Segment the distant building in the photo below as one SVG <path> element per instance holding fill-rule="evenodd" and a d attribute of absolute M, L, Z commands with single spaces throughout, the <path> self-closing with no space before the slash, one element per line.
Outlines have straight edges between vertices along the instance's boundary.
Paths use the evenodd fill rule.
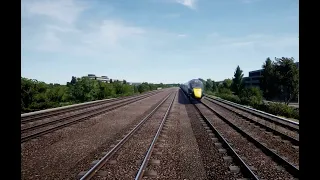
<path fill-rule="evenodd" d="M 88 74 L 88 76 L 83 76 L 85 77 L 89 77 L 87 78 L 98 80 L 103 82 L 107 82 L 108 84 L 109 80 L 108 76 L 104 76 L 98 77 L 94 74 Z"/>
<path fill-rule="evenodd" d="M 137 86 L 143 83 L 137 82 L 130 82 L 129 84 Z"/>
<path fill-rule="evenodd" d="M 260 84 L 260 80 L 262 76 L 263 69 L 259 69 L 261 70 L 250 71 L 249 74 L 249 76 L 248 77 L 244 77 L 243 80 L 246 87 L 256 87 L 260 88 L 261 87 Z M 299 62 L 297 62 L 295 63 L 298 69 L 299 69 Z"/>
<path fill-rule="evenodd" d="M 248 77 L 244 77 L 243 80 L 246 87 L 256 87 L 260 88 L 260 79 L 262 75 L 262 71 L 264 70 L 261 69 L 259 70 L 251 71 L 250 70 L 249 75 Z"/>
<path fill-rule="evenodd" d="M 216 84 L 218 85 L 223 84 L 223 81 L 217 81 Z"/>

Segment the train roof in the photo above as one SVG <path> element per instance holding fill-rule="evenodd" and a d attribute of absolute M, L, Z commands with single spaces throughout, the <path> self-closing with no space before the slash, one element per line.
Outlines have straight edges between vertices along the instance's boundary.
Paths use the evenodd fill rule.
<path fill-rule="evenodd" d="M 193 79 L 191 80 L 187 83 L 193 82 L 202 83 L 203 84 L 201 80 L 197 79 Z"/>

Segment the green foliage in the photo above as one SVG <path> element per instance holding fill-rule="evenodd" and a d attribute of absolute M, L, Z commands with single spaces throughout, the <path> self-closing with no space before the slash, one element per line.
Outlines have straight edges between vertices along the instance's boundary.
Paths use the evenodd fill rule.
<path fill-rule="evenodd" d="M 223 88 L 230 89 L 231 89 L 232 81 L 231 79 L 226 79 L 224 80 L 222 86 L 223 84 Z"/>
<path fill-rule="evenodd" d="M 150 90 L 150 85 L 149 87 L 148 83 L 145 82 L 139 85 L 138 86 L 138 91 L 141 93 L 145 92 Z"/>
<path fill-rule="evenodd" d="M 288 106 L 289 102 L 294 98 L 297 98 L 299 91 L 299 72 L 293 58 L 287 58 L 283 57 L 281 58 L 275 58 L 274 62 L 267 58 L 263 66 L 262 76 L 260 80 L 261 90 L 259 88 L 253 87 L 244 88 L 243 77 L 242 71 L 238 65 L 236 68 L 233 79 L 225 79 L 221 84 L 217 84 L 212 81 L 206 81 L 206 91 L 210 86 L 213 92 L 207 91 L 205 93 L 217 96 L 223 99 L 227 100 L 244 105 L 247 105 L 260 110 L 276 115 L 284 116 L 288 118 L 292 118 L 299 119 L 299 110 L 292 107 Z M 269 100 L 278 99 L 283 99 L 286 104 L 278 103 L 273 103 L 267 104 L 263 103 L 263 97 Z M 212 86 L 207 83 L 212 82 Z"/>
<path fill-rule="evenodd" d="M 218 89 L 217 85 L 215 81 L 212 81 L 212 92 L 216 92 Z"/>
<path fill-rule="evenodd" d="M 220 87 L 218 93 L 221 94 L 225 94 L 232 95 L 232 91 L 228 88 L 222 87 Z"/>
<path fill-rule="evenodd" d="M 116 97 L 133 95 L 134 94 L 146 92 L 151 90 L 155 90 L 159 87 L 164 88 L 175 86 L 178 86 L 175 84 L 168 85 L 163 83 L 157 84 L 150 84 L 145 82 L 138 86 L 130 85 L 125 81 L 122 83 L 118 81 L 110 83 L 103 82 L 85 77 L 81 78 L 77 78 L 73 76 L 70 82 L 66 85 L 52 84 L 48 84 L 34 80 L 21 77 L 21 113 L 29 112 L 62 106 L 69 105 L 76 103 L 80 103 L 90 101 Z"/>
<path fill-rule="evenodd" d="M 244 86 L 242 79 L 243 79 L 243 72 L 238 65 L 237 67 L 234 74 L 234 79 L 233 77 L 231 87 L 233 91 L 237 96 L 240 92 L 241 92 Z"/>
<path fill-rule="evenodd" d="M 290 104 L 288 103 L 299 94 L 299 72 L 294 62 L 294 58 L 287 58 L 283 57 L 281 58 L 275 58 L 275 62 L 272 62 L 268 57 L 263 65 L 263 69 L 261 81 L 261 87 L 264 92 L 265 98 L 269 100 L 276 99 L 283 99 L 286 104 Z"/>
<path fill-rule="evenodd" d="M 294 96 L 296 96 L 299 92 L 299 73 L 298 69 L 294 63 L 294 59 L 292 58 L 287 58 L 284 57 L 280 58 L 276 58 L 275 75 L 277 78 L 278 76 L 277 82 L 280 88 L 281 93 L 283 96 L 285 103 L 288 104 Z"/>
<path fill-rule="evenodd" d="M 267 104 L 263 103 L 254 107 L 255 108 L 265 112 L 279 116 L 283 116 L 289 118 L 300 119 L 299 112 L 299 110 L 282 103 L 269 103 Z"/>
<path fill-rule="evenodd" d="M 215 95 L 225 100 L 226 100 L 239 104 L 252 106 L 250 107 L 272 114 L 279 116 L 283 116 L 289 118 L 299 119 L 300 118 L 299 114 L 299 110 L 282 103 L 272 103 L 266 104 L 262 102 L 261 97 L 262 96 L 257 90 L 251 89 L 252 90 L 247 89 L 246 92 L 242 92 L 244 96 L 240 98 L 236 95 L 228 94 L 217 94 Z M 251 93 L 256 94 L 251 96 L 250 95 Z"/>
<path fill-rule="evenodd" d="M 265 62 L 262 67 L 263 69 L 262 76 L 260 80 L 260 86 L 264 93 L 264 97 L 268 100 L 270 100 L 274 97 L 275 97 L 277 92 L 277 88 L 278 88 L 275 82 L 276 82 L 277 78 L 275 75 L 275 64 L 269 59 L 271 58 L 267 58 Z"/>
<path fill-rule="evenodd" d="M 241 104 L 248 105 L 253 107 L 262 103 L 263 98 L 262 93 L 260 89 L 256 87 L 248 87 L 250 88 L 245 88 L 241 91 L 239 95 L 241 102 Z"/>
<path fill-rule="evenodd" d="M 206 92 L 211 91 L 212 91 L 212 89 L 213 83 L 211 79 L 207 79 L 207 81 L 205 83 L 205 90 Z"/>
<path fill-rule="evenodd" d="M 229 94 L 219 94 L 218 96 L 223 99 L 236 103 L 239 103 L 240 105 L 241 101 L 240 99 L 237 95 Z"/>

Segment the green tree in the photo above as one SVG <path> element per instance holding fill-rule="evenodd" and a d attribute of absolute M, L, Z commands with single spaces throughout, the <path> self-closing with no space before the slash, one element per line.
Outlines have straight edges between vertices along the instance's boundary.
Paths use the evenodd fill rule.
<path fill-rule="evenodd" d="M 81 78 L 77 78 L 73 76 L 70 82 L 67 82 L 67 85 L 54 84 L 52 83 L 48 84 L 31 79 L 21 77 L 21 113 L 30 112 L 50 108 L 77 103 L 85 102 L 89 101 L 122 96 L 132 95 L 133 93 L 144 92 L 155 89 L 160 86 L 156 84 L 149 84 L 145 82 L 140 86 L 134 86 L 127 83 L 122 83 L 118 81 L 111 83 L 104 83 L 98 80 L 92 79 L 85 77 Z M 169 84 L 160 84 L 164 87 L 169 87 Z"/>
<path fill-rule="evenodd" d="M 138 85 L 138 91 L 141 93 L 145 92 L 150 90 L 150 88 L 148 84 L 149 83 L 143 82 L 142 84 Z"/>
<path fill-rule="evenodd" d="M 268 57 L 262 67 L 263 69 L 260 84 L 262 90 L 265 98 L 268 100 L 272 100 L 276 95 L 278 87 L 277 84 L 278 84 L 277 79 L 277 78 L 275 75 L 275 66 L 274 64 L 269 57 Z"/>
<path fill-rule="evenodd" d="M 72 85 L 76 84 L 77 80 L 76 77 L 72 76 L 72 78 L 70 84 Z"/>
<path fill-rule="evenodd" d="M 236 95 L 240 95 L 239 94 L 242 90 L 244 86 L 242 79 L 243 79 L 243 72 L 238 65 L 237 67 L 234 74 L 234 78 L 232 79 L 232 83 L 231 87 L 233 91 Z"/>
<path fill-rule="evenodd" d="M 283 96 L 285 102 L 287 106 L 294 96 L 296 96 L 299 92 L 299 71 L 294 62 L 294 58 L 289 58 L 284 57 L 280 58 L 276 58 L 276 62 L 275 71 L 276 71 L 275 75 L 279 78 L 278 81 L 280 86 L 279 86 Z"/>
<path fill-rule="evenodd" d="M 239 97 L 240 98 L 242 103 L 245 104 L 252 106 L 254 106 L 262 103 L 262 99 L 263 99 L 262 93 L 260 89 L 256 87 L 248 87 L 250 88 L 245 88 L 240 92 Z"/>
<path fill-rule="evenodd" d="M 212 80 L 212 89 L 211 87 L 212 91 L 212 92 L 216 92 L 217 90 L 217 86 L 216 82 Z"/>
<path fill-rule="evenodd" d="M 204 89 L 206 86 L 206 81 L 204 79 L 200 78 L 197 78 L 203 83 Z"/>
<path fill-rule="evenodd" d="M 224 88 L 231 89 L 232 81 L 232 80 L 228 78 L 229 79 L 225 79 L 222 84 L 223 89 Z"/>
<path fill-rule="evenodd" d="M 139 93 L 138 87 L 135 85 L 134 86 L 134 93 Z"/>
<path fill-rule="evenodd" d="M 207 79 L 206 83 L 205 84 L 205 90 L 207 91 L 211 91 L 212 89 L 213 83 L 211 79 Z"/>

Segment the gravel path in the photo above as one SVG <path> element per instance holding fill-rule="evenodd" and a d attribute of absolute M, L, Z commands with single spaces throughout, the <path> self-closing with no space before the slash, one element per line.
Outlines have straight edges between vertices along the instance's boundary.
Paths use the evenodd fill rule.
<path fill-rule="evenodd" d="M 21 167 L 22 179 L 74 179 L 80 171 L 88 169 L 89 164 L 97 157 L 101 156 L 104 148 L 108 147 L 118 139 L 135 124 L 141 120 L 141 117 L 148 113 L 149 108 L 155 107 L 156 102 L 168 95 L 173 89 L 167 89 L 158 94 L 140 101 L 101 115 L 90 119 L 43 136 L 37 139 L 26 142 L 21 145 L 21 158 L 22 162 Z"/>
<path fill-rule="evenodd" d="M 257 149 L 255 145 L 251 143 L 239 133 L 219 118 L 207 108 L 201 104 L 197 104 L 202 113 L 207 117 L 220 133 L 231 143 L 233 147 L 246 163 L 250 166 L 252 171 L 256 173 L 257 176 L 261 179 L 293 179 L 292 175 L 291 175 L 283 168 L 279 166 L 270 157 L 266 155 L 259 149 Z"/>
<path fill-rule="evenodd" d="M 160 107 L 140 128 L 116 153 L 116 154 L 112 156 L 109 162 L 102 167 L 99 171 L 100 176 L 95 176 L 92 178 L 93 180 L 102 179 L 133 179 L 136 175 L 148 149 L 154 137 L 167 110 L 171 102 L 174 97 L 173 93 Z"/>
<path fill-rule="evenodd" d="M 265 120 L 262 118 L 256 116 L 252 114 L 239 109 L 226 104 L 222 103 L 218 101 L 212 100 L 215 102 L 210 104 L 213 104 L 213 107 L 217 108 L 216 107 L 221 109 L 222 108 L 221 106 L 227 107 L 229 109 L 234 110 L 234 111 L 258 122 L 279 132 L 283 133 L 289 136 L 294 138 L 299 139 L 299 132 L 297 131 L 293 131 L 284 127 L 285 126 L 278 125 L 269 121 Z M 210 102 L 209 100 L 208 102 Z M 230 110 L 229 112 L 231 112 Z M 218 104 L 220 105 L 217 105 Z"/>
<path fill-rule="evenodd" d="M 224 117 L 231 122 L 236 125 L 244 131 L 249 134 L 253 137 L 257 139 L 269 148 L 277 151 L 277 154 L 283 157 L 296 166 L 299 166 L 299 149 L 294 146 L 289 142 L 282 139 L 278 136 L 273 135 L 271 132 L 268 132 L 264 129 L 262 129 L 252 123 L 250 123 L 244 119 L 233 113 L 206 100 L 202 101 L 211 107 L 220 114 Z"/>
<path fill-rule="evenodd" d="M 160 137 L 156 144 L 164 147 L 160 148 L 156 148 L 151 155 L 147 170 L 149 170 L 157 172 L 157 179 L 207 179 L 200 155 L 198 146 L 192 130 L 190 121 L 184 104 L 187 102 L 183 98 L 183 93 L 179 90 L 170 113 L 168 117 L 162 133 L 165 137 Z M 154 179 L 154 177 L 147 177 L 146 179 Z"/>

